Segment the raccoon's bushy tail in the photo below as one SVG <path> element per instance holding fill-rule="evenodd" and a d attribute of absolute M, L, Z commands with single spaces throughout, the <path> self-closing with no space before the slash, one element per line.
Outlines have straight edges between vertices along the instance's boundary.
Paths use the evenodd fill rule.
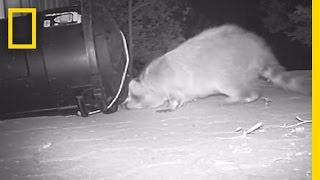
<path fill-rule="evenodd" d="M 293 76 L 287 71 L 283 67 L 278 64 L 273 65 L 265 67 L 260 74 L 263 77 L 271 81 L 275 86 L 283 88 L 285 90 L 291 91 L 306 95 L 311 95 L 311 89 L 310 85 L 307 84 L 309 83 L 305 83 L 305 79 L 303 77 L 299 77 Z"/>

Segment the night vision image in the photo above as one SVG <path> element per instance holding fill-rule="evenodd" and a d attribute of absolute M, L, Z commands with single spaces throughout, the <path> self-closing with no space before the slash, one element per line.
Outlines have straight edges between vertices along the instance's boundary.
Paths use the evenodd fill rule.
<path fill-rule="evenodd" d="M 200 180 L 312 180 L 311 168 L 312 146 L 312 114 L 311 110 L 312 86 L 311 0 L 297 1 L 274 0 L 58 0 L 0 0 L 0 179 L 8 180 Z"/>

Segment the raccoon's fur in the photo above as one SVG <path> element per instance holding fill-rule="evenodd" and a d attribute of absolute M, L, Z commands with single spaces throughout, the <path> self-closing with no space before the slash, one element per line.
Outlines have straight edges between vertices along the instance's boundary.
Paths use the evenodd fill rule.
<path fill-rule="evenodd" d="M 139 76 L 131 81 L 129 85 L 129 93 L 127 98 L 123 105 L 126 109 L 145 108 L 156 108 L 164 105 L 167 106 L 169 111 L 174 110 L 182 106 L 184 103 L 215 94 L 223 94 L 227 96 L 226 102 L 244 102 L 248 103 L 257 100 L 260 96 L 259 89 L 257 85 L 259 76 L 269 80 L 275 85 L 287 90 L 305 94 L 310 94 L 309 89 L 302 86 L 302 79 L 291 77 L 287 71 L 280 65 L 271 50 L 262 38 L 235 25 L 224 25 L 222 26 L 208 29 L 183 43 L 175 49 L 152 61 Z"/>

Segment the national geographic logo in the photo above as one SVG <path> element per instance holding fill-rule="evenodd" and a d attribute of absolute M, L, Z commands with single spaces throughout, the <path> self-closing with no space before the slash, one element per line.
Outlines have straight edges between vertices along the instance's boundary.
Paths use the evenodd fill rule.
<path fill-rule="evenodd" d="M 36 49 L 36 8 L 8 8 L 8 49 Z M 13 14 L 15 13 L 31 13 L 32 15 L 32 39 L 31 44 L 14 44 L 13 41 Z"/>

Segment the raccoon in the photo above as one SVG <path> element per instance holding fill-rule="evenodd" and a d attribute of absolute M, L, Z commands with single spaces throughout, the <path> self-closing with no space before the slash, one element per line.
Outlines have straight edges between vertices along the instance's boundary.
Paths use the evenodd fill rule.
<path fill-rule="evenodd" d="M 187 102 L 189 102 L 212 95 L 221 94 L 226 96 L 225 103 L 233 103 L 238 102 L 249 103 L 254 101 L 261 97 L 258 84 L 259 78 L 262 77 L 270 81 L 275 85 L 287 90 L 305 94 L 310 94 L 309 89 L 302 86 L 303 80 L 292 76 L 280 65 L 272 51 L 261 37 L 238 26 L 232 24 L 228 24 L 218 27 L 210 28 L 206 30 L 194 37 L 189 39 L 173 50 L 168 52 L 150 63 L 141 73 L 138 77 L 132 80 L 129 84 L 129 91 L 128 96 L 122 105 L 125 109 L 152 108 L 167 107 L 159 111 L 172 111 L 177 109 Z"/>

